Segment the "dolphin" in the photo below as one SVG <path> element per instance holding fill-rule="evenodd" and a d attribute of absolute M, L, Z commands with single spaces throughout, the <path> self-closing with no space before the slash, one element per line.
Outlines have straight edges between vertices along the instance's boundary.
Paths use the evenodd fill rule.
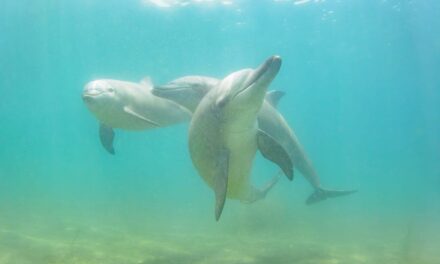
<path fill-rule="evenodd" d="M 257 116 L 259 134 L 267 135 L 258 137 L 258 148 L 264 157 L 278 164 L 290 180 L 293 178 L 292 164 L 295 164 L 295 168 L 305 177 L 315 191 L 306 199 L 306 204 L 312 204 L 326 199 L 350 194 L 356 192 L 355 190 L 332 190 L 321 187 L 320 178 L 311 162 L 294 131 L 289 125 L 281 113 L 276 109 L 280 99 L 286 94 L 281 91 L 269 91 Z M 172 100 L 180 104 L 193 113 L 197 106 L 204 96 L 218 84 L 221 80 L 203 76 L 187 76 L 179 78 L 161 86 L 155 86 L 152 93 L 158 96 Z M 286 160 L 286 151 L 288 156 L 288 160 Z"/>
<path fill-rule="evenodd" d="M 233 199 L 251 202 L 264 198 L 267 192 L 276 182 L 277 178 L 271 180 L 265 189 L 256 189 L 249 181 L 253 161 L 257 150 L 258 131 L 257 126 L 257 115 L 263 103 L 268 86 L 277 74 L 281 66 L 281 58 L 277 56 L 272 56 L 256 69 L 246 69 L 235 72 L 227 76 L 204 96 L 195 110 L 189 127 L 189 149 L 192 161 L 199 174 L 215 194 L 215 220 L 219 220 L 227 197 Z"/>
<path fill-rule="evenodd" d="M 269 135 L 286 150 L 296 169 L 298 169 L 314 189 L 314 192 L 310 195 L 306 201 L 306 204 L 311 204 L 330 198 L 347 195 L 356 192 L 356 190 L 332 190 L 321 187 L 320 179 L 312 163 L 306 154 L 296 135 L 283 116 L 276 108 L 280 98 L 285 94 L 279 91 L 272 91 L 267 94 L 268 98 L 258 114 L 258 126 L 260 130 Z"/>
<path fill-rule="evenodd" d="M 191 118 L 192 113 L 172 100 L 156 96 L 152 94 L 153 85 L 148 77 L 137 83 L 108 79 L 102 79 L 91 81 L 85 85 L 82 95 L 83 100 L 89 110 L 100 121 L 99 134 L 101 143 L 109 153 L 114 154 L 115 152 L 113 145 L 114 135 L 113 129 L 136 130 L 143 130 L 163 127 L 182 122 L 188 122 Z"/>
<path fill-rule="evenodd" d="M 185 76 L 171 81 L 163 85 L 154 86 L 152 93 L 156 96 L 174 101 L 188 110 L 193 113 L 203 97 L 214 87 L 220 82 L 220 79 L 204 76 L 189 75 L 191 76 Z"/>

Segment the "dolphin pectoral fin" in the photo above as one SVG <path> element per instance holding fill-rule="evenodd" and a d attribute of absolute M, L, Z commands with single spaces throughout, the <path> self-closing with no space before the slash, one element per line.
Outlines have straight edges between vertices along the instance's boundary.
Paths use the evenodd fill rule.
<path fill-rule="evenodd" d="M 99 135 L 102 146 L 111 154 L 114 155 L 115 153 L 114 146 L 113 148 L 114 133 L 113 129 L 110 127 L 101 123 L 100 122 L 99 131 Z"/>
<path fill-rule="evenodd" d="M 124 107 L 124 112 L 136 118 L 148 123 L 149 124 L 153 126 L 160 127 L 161 125 L 152 120 L 149 119 L 131 109 L 127 106 Z"/>
<path fill-rule="evenodd" d="M 276 90 L 273 90 L 266 93 L 266 95 L 265 100 L 271 105 L 275 108 L 277 108 L 277 106 L 280 100 L 285 94 L 285 92 Z"/>
<path fill-rule="evenodd" d="M 218 157 L 216 166 L 216 170 L 214 176 L 214 188 L 216 201 L 215 208 L 215 218 L 217 222 L 219 220 L 224 206 L 227 194 L 228 177 L 229 165 L 229 151 L 225 149 L 221 151 Z"/>
<path fill-rule="evenodd" d="M 309 205 L 325 200 L 329 198 L 333 198 L 337 197 L 344 196 L 357 192 L 357 190 L 330 190 L 319 187 L 315 189 L 315 192 L 310 195 L 306 201 L 306 204 Z"/>
<path fill-rule="evenodd" d="M 252 186 L 249 188 L 251 188 L 247 196 L 244 199 L 240 200 L 245 203 L 252 203 L 265 198 L 267 194 L 275 185 L 279 180 L 280 178 L 281 171 L 270 180 L 260 189 L 258 189 Z"/>
<path fill-rule="evenodd" d="M 277 164 L 282 170 L 288 179 L 291 180 L 293 179 L 293 163 L 286 150 L 272 137 L 263 131 L 259 129 L 257 139 L 258 147 L 263 156 L 267 159 Z"/>

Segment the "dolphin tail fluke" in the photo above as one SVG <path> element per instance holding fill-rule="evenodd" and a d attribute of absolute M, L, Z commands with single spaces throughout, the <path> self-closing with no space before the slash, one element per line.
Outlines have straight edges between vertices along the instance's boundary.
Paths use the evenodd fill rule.
<path fill-rule="evenodd" d="M 270 181 L 266 183 L 264 187 L 260 190 L 260 199 L 264 199 L 269 191 L 274 187 L 279 180 L 280 178 L 280 174 L 275 175 Z"/>
<path fill-rule="evenodd" d="M 260 189 L 252 186 L 250 191 L 246 198 L 241 200 L 242 202 L 247 203 L 251 203 L 264 199 L 269 191 L 274 187 L 279 180 L 282 173 L 281 171 L 271 179 Z"/>
<path fill-rule="evenodd" d="M 306 204 L 309 205 L 325 200 L 329 198 L 333 198 L 343 196 L 349 195 L 357 192 L 357 190 L 333 190 L 325 189 L 320 187 L 315 189 L 315 192 L 310 195 L 306 201 Z"/>

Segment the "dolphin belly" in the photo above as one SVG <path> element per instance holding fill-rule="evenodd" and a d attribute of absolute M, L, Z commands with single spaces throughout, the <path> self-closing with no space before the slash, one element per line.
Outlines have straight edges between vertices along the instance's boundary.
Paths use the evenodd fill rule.
<path fill-rule="evenodd" d="M 234 72 L 225 77 L 216 87 L 205 95 L 195 111 L 191 122 L 189 134 L 189 147 L 192 160 L 200 175 L 214 192 L 216 201 L 215 206 L 215 217 L 218 222 L 222 212 L 226 198 L 254 201 L 265 195 L 256 195 L 252 199 L 248 199 L 252 189 L 249 180 L 252 164 L 257 148 L 257 131 L 256 124 L 257 114 L 263 103 L 265 94 L 268 86 L 278 72 L 281 65 L 281 59 L 277 56 L 272 56 L 256 69 L 245 69 Z"/>
<path fill-rule="evenodd" d="M 257 149 L 256 130 L 251 130 L 238 133 L 229 133 L 226 144 L 229 150 L 230 156 L 227 196 L 228 198 L 242 200 L 246 199 L 250 190 L 250 177 L 252 165 Z"/>
<path fill-rule="evenodd" d="M 256 130 L 254 129 L 245 130 L 238 132 L 229 132 L 224 125 L 212 112 L 206 111 L 195 115 L 192 122 L 197 122 L 197 126 L 191 126 L 189 134 L 189 147 L 192 160 L 200 175 L 210 188 L 214 190 L 216 185 L 215 178 L 215 173 L 222 164 L 218 164 L 219 157 L 227 153 L 228 164 L 227 165 L 227 173 L 228 177 L 226 198 L 241 200 L 245 199 L 250 190 L 250 183 L 249 179 L 253 160 L 257 151 Z"/>
<path fill-rule="evenodd" d="M 96 117 L 102 123 L 108 126 L 116 129 L 133 130 L 139 130 L 137 131 L 149 129 L 157 127 L 157 126 L 150 122 L 146 122 L 138 117 L 132 115 L 121 110 L 122 111 L 115 111 L 111 113 L 96 113 Z"/>

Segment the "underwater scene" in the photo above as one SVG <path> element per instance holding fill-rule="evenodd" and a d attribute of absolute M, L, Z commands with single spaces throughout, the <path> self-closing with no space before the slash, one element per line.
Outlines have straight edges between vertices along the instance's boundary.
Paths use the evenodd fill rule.
<path fill-rule="evenodd" d="M 440 38 L 440 2 L 409 0 L 78 0 L 41 1 L 2 1 L 0 15 L 0 264 L 212 264 L 216 263 L 249 264 L 440 264 Z"/>

